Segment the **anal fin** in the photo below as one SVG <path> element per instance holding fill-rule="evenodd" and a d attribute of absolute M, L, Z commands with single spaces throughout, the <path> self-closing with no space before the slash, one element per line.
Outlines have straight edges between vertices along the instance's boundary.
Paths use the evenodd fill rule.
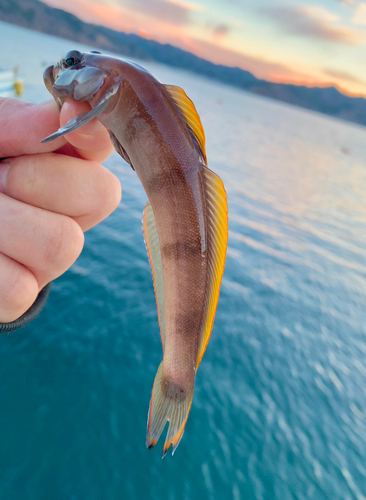
<path fill-rule="evenodd" d="M 151 268 L 157 305 L 162 344 L 164 349 L 165 339 L 165 311 L 164 288 L 162 262 L 159 238 L 155 218 L 150 202 L 147 202 L 143 215 L 142 223 L 145 242 Z"/>

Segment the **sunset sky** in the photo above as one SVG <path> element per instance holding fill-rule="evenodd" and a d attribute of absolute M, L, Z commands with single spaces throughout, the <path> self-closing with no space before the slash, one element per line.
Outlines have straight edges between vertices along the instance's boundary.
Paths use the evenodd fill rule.
<path fill-rule="evenodd" d="M 255 76 L 273 81 L 311 85 L 335 85 L 347 93 L 366 96 L 366 1 L 355 0 L 164 0 L 43 0 L 49 5 L 67 10 L 85 21 L 104 25 L 113 29 L 136 34 L 165 43 L 170 43 L 217 63 L 239 67 L 251 71 Z"/>

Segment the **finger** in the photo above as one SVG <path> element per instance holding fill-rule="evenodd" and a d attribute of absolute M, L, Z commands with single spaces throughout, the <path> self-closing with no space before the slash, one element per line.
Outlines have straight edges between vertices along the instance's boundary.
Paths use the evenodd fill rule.
<path fill-rule="evenodd" d="M 15 320 L 28 310 L 35 301 L 40 290 L 35 276 L 26 268 L 12 259 L 0 253 L 0 283 L 7 285 L 0 287 L 0 323 L 7 323 Z"/>
<path fill-rule="evenodd" d="M 79 156 L 97 161 L 104 161 L 113 151 L 108 132 L 96 119 L 90 129 L 75 131 L 72 138 L 74 143 L 72 148 L 67 147 L 71 145 L 64 136 L 45 144 L 40 143 L 44 138 L 56 131 L 60 126 L 60 114 L 56 103 L 52 100 L 38 105 L 26 103 L 18 100 L 0 97 L 0 128 L 2 132 L 0 138 L 0 158 L 25 154 L 31 154 L 61 150 L 68 154 L 75 153 Z M 71 101 L 63 105 L 62 116 L 63 124 L 76 115 L 88 108 L 88 104 Z"/>
<path fill-rule="evenodd" d="M 0 222 L 0 252 L 28 268 L 34 275 L 40 288 L 62 274 L 75 262 L 83 247 L 84 237 L 79 225 L 72 218 L 34 207 L 13 199 L 0 193 L 0 211 L 1 215 Z"/>
<path fill-rule="evenodd" d="M 95 118 L 77 130 L 66 135 L 65 138 L 76 150 L 81 157 L 95 161 L 102 162 L 110 156 L 114 149 L 108 132 L 102 124 Z M 81 113 L 90 111 L 91 107 L 88 103 L 69 100 L 64 103 L 61 110 L 60 119 L 61 126 L 65 125 L 70 120 Z"/>
<path fill-rule="evenodd" d="M 43 139 L 59 127 L 59 114 L 57 106 L 54 101 L 50 101 L 37 105 L 27 103 L 14 99 L 0 98 L 0 158 L 4 157 L 53 151 L 59 148 L 66 143 L 65 138 L 60 138 L 52 142 L 45 144 L 40 144 Z"/>
<path fill-rule="evenodd" d="M 109 171 L 98 163 L 77 158 L 69 157 L 52 153 L 23 156 L 6 160 L 0 163 L 0 192 L 25 203 L 47 210 L 72 217 L 80 226 L 84 232 L 97 224 L 111 214 L 119 205 L 121 198 L 121 186 L 119 180 Z"/>

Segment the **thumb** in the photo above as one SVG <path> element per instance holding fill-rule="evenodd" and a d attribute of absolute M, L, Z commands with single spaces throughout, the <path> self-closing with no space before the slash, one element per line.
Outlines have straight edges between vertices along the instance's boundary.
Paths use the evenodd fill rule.
<path fill-rule="evenodd" d="M 108 132 L 98 119 L 96 117 L 78 129 L 64 136 L 67 142 L 73 146 L 80 156 L 86 159 L 91 159 L 97 161 L 102 161 L 110 155 L 114 149 Z M 80 102 L 69 99 L 62 106 L 60 114 L 61 127 L 77 115 L 82 113 L 91 111 L 90 105 L 86 102 Z"/>

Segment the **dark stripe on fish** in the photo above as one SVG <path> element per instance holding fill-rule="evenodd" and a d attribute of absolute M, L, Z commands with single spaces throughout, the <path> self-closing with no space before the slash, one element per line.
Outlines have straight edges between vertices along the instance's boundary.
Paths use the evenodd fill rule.
<path fill-rule="evenodd" d="M 200 324 L 202 319 L 202 311 L 198 310 L 193 310 L 189 313 L 178 313 L 175 322 L 176 334 L 187 336 L 191 335 L 193 331 L 197 330 L 197 328 Z"/>
<path fill-rule="evenodd" d="M 158 174 L 151 176 L 148 181 L 147 189 L 155 193 L 167 188 L 171 190 L 172 188 L 187 187 L 187 180 L 183 173 L 181 169 L 180 170 L 174 169 L 169 170 L 165 170 Z"/>
<path fill-rule="evenodd" d="M 200 241 L 196 241 L 181 242 L 179 241 L 175 243 L 167 243 L 162 246 L 161 251 L 162 256 L 167 258 L 176 260 L 181 259 L 188 259 L 202 254 L 202 247 Z"/>

